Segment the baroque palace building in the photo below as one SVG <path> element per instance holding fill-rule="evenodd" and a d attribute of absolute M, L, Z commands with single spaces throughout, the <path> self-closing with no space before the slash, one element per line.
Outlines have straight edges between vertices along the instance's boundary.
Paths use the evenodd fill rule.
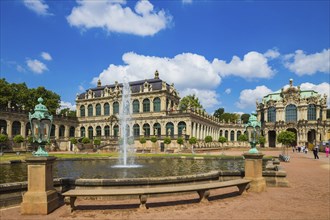
<path fill-rule="evenodd" d="M 266 146 L 271 147 L 276 147 L 276 138 L 279 133 L 286 130 L 294 132 L 296 135 L 296 145 L 301 146 L 305 145 L 309 143 L 316 145 L 321 143 L 321 142 L 330 140 L 330 121 L 327 117 L 327 97 L 324 93 L 323 97 L 314 90 L 301 90 L 299 86 L 293 86 L 293 80 L 291 79 L 289 83 L 289 87 L 285 87 L 278 91 L 269 94 L 263 97 L 262 101 L 259 104 L 257 101 L 257 111 L 258 119 L 262 124 L 262 130 L 266 140 Z"/>
<path fill-rule="evenodd" d="M 128 135 L 134 138 L 136 147 L 141 147 L 139 141 L 140 137 L 146 137 L 147 141 L 146 146 L 153 145 L 149 140 L 151 136 L 157 136 L 157 151 L 164 149 L 163 139 L 170 136 L 172 141 L 170 147 L 179 147 L 176 141 L 179 136 L 187 141 L 190 137 L 194 137 L 198 140 L 197 147 L 205 147 L 204 139 L 207 135 L 212 137 L 214 142 L 206 146 L 215 147 L 221 146 L 217 141 L 220 136 L 226 137 L 228 141 L 224 146 L 232 147 L 237 146 L 245 146 L 249 144 L 239 142 L 238 137 L 245 132 L 244 124 L 239 122 L 231 123 L 226 123 L 208 114 L 201 109 L 194 109 L 188 106 L 187 110 L 179 110 L 180 97 L 173 84 L 171 85 L 160 79 L 158 71 L 156 71 L 153 79 L 142 80 L 128 83 L 131 91 L 131 97 L 130 110 L 132 114 L 127 126 Z M 293 85 L 290 80 L 290 86 L 279 91 L 269 94 L 262 99 L 261 103 L 257 103 L 257 112 L 258 118 L 262 123 L 262 131 L 266 139 L 265 147 L 275 147 L 277 134 L 285 129 L 297 133 L 297 145 L 303 145 L 307 142 L 314 143 L 330 140 L 330 120 L 326 118 L 326 96 L 322 96 L 314 91 L 303 91 Z M 117 82 L 111 85 L 102 85 L 100 79 L 95 87 L 87 90 L 76 97 L 76 117 L 70 117 L 55 114 L 51 134 L 51 140 L 62 150 L 73 150 L 68 140 L 72 137 L 80 138 L 85 137 L 101 139 L 103 145 L 112 144 L 118 147 L 118 138 L 120 134 L 121 127 L 119 114 L 122 107 L 122 96 L 123 84 Z M 9 106 L 5 109 L 0 109 L 0 131 L 7 134 L 10 139 L 19 134 L 26 138 L 29 134 L 30 124 L 28 118 L 28 113 L 23 111 L 15 111 Z"/>

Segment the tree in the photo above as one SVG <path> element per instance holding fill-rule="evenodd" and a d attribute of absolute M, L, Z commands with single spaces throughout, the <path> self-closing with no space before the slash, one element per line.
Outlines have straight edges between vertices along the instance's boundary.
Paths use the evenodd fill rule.
<path fill-rule="evenodd" d="M 61 109 L 60 113 L 58 114 L 67 116 L 72 117 L 76 117 L 76 111 L 72 110 L 69 109 L 71 108 L 63 108 L 65 109 Z"/>
<path fill-rule="evenodd" d="M 140 137 L 139 141 L 142 145 L 143 147 L 146 142 L 146 138 L 144 137 Z"/>
<path fill-rule="evenodd" d="M 83 144 L 87 144 L 90 143 L 90 139 L 87 137 L 83 137 L 81 141 Z"/>
<path fill-rule="evenodd" d="M 266 141 L 266 138 L 263 136 L 259 136 L 257 143 L 260 144 L 260 148 L 262 145 L 263 147 Z"/>
<path fill-rule="evenodd" d="M 95 146 L 99 146 L 101 144 L 101 140 L 97 138 L 95 139 L 94 139 L 93 143 Z"/>
<path fill-rule="evenodd" d="M 182 137 L 178 137 L 177 140 L 177 142 L 180 146 L 181 149 L 181 145 L 185 142 L 184 141 Z"/>
<path fill-rule="evenodd" d="M 196 137 L 191 137 L 189 140 L 189 144 L 193 145 L 197 143 L 197 141 Z"/>
<path fill-rule="evenodd" d="M 4 134 L 0 134 L 0 143 L 1 151 L 0 152 L 2 152 L 3 144 L 8 141 L 8 136 Z"/>
<path fill-rule="evenodd" d="M 245 113 L 241 115 L 241 122 L 245 124 L 247 124 L 250 116 L 250 114 L 247 114 Z"/>
<path fill-rule="evenodd" d="M 285 149 L 287 148 L 295 142 L 296 138 L 296 136 L 294 132 L 288 131 L 282 131 L 282 133 L 281 131 L 277 137 L 277 142 L 278 142 L 284 145 L 283 150 L 283 154 L 285 154 Z M 288 151 L 287 154 L 288 156 Z"/>
<path fill-rule="evenodd" d="M 179 107 L 180 110 L 187 110 L 189 107 L 192 108 L 196 109 L 203 108 L 199 101 L 198 97 L 195 96 L 195 94 L 191 95 L 189 95 L 184 97 L 180 100 Z"/>
<path fill-rule="evenodd" d="M 72 138 L 71 136 L 70 141 L 72 144 L 77 144 L 77 139 L 73 137 Z"/>
<path fill-rule="evenodd" d="M 164 140 L 164 144 L 169 145 L 171 142 L 171 138 L 169 137 L 165 137 Z"/>
<path fill-rule="evenodd" d="M 156 136 L 152 136 L 150 139 L 150 140 L 152 143 L 156 143 L 157 141 L 157 137 Z"/>
<path fill-rule="evenodd" d="M 206 136 L 204 140 L 205 140 L 206 144 L 207 143 L 213 142 L 211 141 L 213 140 L 211 136 Z"/>
<path fill-rule="evenodd" d="M 20 143 L 24 142 L 24 137 L 21 135 L 16 135 L 13 139 L 14 142 L 16 143 Z"/>
<path fill-rule="evenodd" d="M 227 143 L 227 138 L 222 136 L 220 136 L 218 140 L 218 142 L 219 142 L 223 145 L 226 141 Z"/>
<path fill-rule="evenodd" d="M 220 108 L 216 110 L 213 115 L 214 116 L 220 119 L 222 114 L 224 113 L 224 108 Z"/>

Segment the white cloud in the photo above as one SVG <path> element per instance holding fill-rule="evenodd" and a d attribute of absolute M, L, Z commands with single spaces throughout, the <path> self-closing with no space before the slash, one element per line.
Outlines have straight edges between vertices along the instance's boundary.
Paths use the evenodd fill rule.
<path fill-rule="evenodd" d="M 222 103 L 218 100 L 218 96 L 214 90 L 205 90 L 193 89 L 189 88 L 180 92 L 181 97 L 188 96 L 186 95 L 191 95 L 195 94 L 198 98 L 203 107 L 206 109 L 214 108 L 214 107 L 219 105 Z"/>
<path fill-rule="evenodd" d="M 71 14 L 67 18 L 68 23 L 72 26 L 75 26 L 84 29 L 97 28 L 101 28 L 111 32 L 131 34 L 142 36 L 151 36 L 166 28 L 171 23 L 172 17 L 163 10 L 158 11 L 154 9 L 153 5 L 147 0 L 141 0 L 136 3 L 134 11 L 130 7 L 125 7 L 126 1 L 122 0 L 107 0 L 99 1 L 81 0 L 77 1 L 78 5 L 72 9 Z"/>
<path fill-rule="evenodd" d="M 25 67 L 24 69 L 21 65 L 17 65 L 16 68 L 17 71 L 22 73 L 27 71 L 25 69 Z"/>
<path fill-rule="evenodd" d="M 193 0 L 182 0 L 182 3 L 185 4 L 192 4 Z"/>
<path fill-rule="evenodd" d="M 318 72 L 326 73 L 330 73 L 330 49 L 324 49 L 322 52 L 313 54 L 307 55 L 301 50 L 296 50 L 294 54 L 289 54 L 284 57 L 285 61 L 285 66 L 286 68 L 300 76 L 305 75 L 312 75 Z"/>
<path fill-rule="evenodd" d="M 272 92 L 270 89 L 263 85 L 262 86 L 258 86 L 254 89 L 246 89 L 241 91 L 240 94 L 239 101 L 235 103 L 238 108 L 243 109 L 247 108 L 251 108 L 255 109 L 256 107 L 256 101 L 259 100 L 259 101 L 266 95 Z"/>
<path fill-rule="evenodd" d="M 242 61 L 238 56 L 233 56 L 233 57 L 229 64 L 222 60 L 214 59 L 213 64 L 215 69 L 219 72 L 221 76 L 227 76 L 232 75 L 241 77 L 246 79 L 259 78 L 271 78 L 275 74 L 275 70 L 272 69 L 268 64 L 268 60 L 266 56 L 257 52 L 253 51 L 246 54 Z"/>
<path fill-rule="evenodd" d="M 76 105 L 69 102 L 61 101 L 60 105 L 60 109 L 64 109 L 69 108 L 69 109 L 74 111 L 75 109 L 76 111 Z"/>
<path fill-rule="evenodd" d="M 23 0 L 24 5 L 29 9 L 33 11 L 39 15 L 52 15 L 52 14 L 48 12 L 49 6 L 43 1 L 45 0 Z"/>
<path fill-rule="evenodd" d="M 270 49 L 268 50 L 264 53 L 264 56 L 267 58 L 274 59 L 280 56 L 280 54 L 277 49 Z"/>
<path fill-rule="evenodd" d="M 320 84 L 317 85 L 312 83 L 306 82 L 308 83 L 303 83 L 300 85 L 300 89 L 303 90 L 313 90 L 317 92 L 323 96 L 324 94 L 327 95 L 327 102 L 328 108 L 330 105 L 330 84 L 326 82 L 324 82 Z"/>
<path fill-rule="evenodd" d="M 50 54 L 46 52 L 42 52 L 41 55 L 41 56 L 44 60 L 51 61 L 52 59 L 51 55 Z"/>
<path fill-rule="evenodd" d="M 81 85 L 80 84 L 78 88 L 80 92 L 85 92 L 85 88 Z"/>
<path fill-rule="evenodd" d="M 225 90 L 225 92 L 226 94 L 230 94 L 231 93 L 231 89 L 229 88 Z"/>
<path fill-rule="evenodd" d="M 31 71 L 38 74 L 42 74 L 43 72 L 48 70 L 47 66 L 43 63 L 38 60 L 34 59 L 35 60 L 27 59 L 26 64 L 27 62 L 27 65 Z"/>

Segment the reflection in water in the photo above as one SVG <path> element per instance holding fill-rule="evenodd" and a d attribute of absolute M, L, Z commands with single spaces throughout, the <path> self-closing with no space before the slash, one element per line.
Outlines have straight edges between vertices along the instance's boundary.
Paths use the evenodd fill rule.
<path fill-rule="evenodd" d="M 244 160 L 234 160 L 212 159 L 198 160 L 174 158 L 145 158 L 141 159 L 136 159 L 136 164 L 140 165 L 134 168 L 120 168 L 116 167 L 118 161 L 113 159 L 107 160 L 66 160 L 56 161 L 54 165 L 54 178 L 62 177 L 79 178 L 104 179 L 129 178 L 155 177 L 168 176 L 177 176 L 204 173 L 214 170 L 242 170 L 244 166 Z M 27 171 L 25 162 L 20 164 L 0 165 L 0 183 L 27 181 Z"/>

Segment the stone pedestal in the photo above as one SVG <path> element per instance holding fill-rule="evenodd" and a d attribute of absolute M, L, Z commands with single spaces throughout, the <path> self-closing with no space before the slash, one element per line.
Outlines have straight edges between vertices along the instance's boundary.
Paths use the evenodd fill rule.
<path fill-rule="evenodd" d="M 23 201 L 21 205 L 21 214 L 37 214 L 46 215 L 54 210 L 59 207 L 59 200 L 57 192 L 53 185 L 53 164 L 57 157 L 32 157 L 26 159 L 28 172 L 28 190 L 23 196 Z"/>
<path fill-rule="evenodd" d="M 259 153 L 254 154 L 248 153 L 243 154 L 243 155 L 245 159 L 245 175 L 244 179 L 246 179 L 251 180 L 250 187 L 249 191 L 256 192 L 261 192 L 266 190 L 266 182 L 262 175 L 262 159 L 264 155 Z"/>

